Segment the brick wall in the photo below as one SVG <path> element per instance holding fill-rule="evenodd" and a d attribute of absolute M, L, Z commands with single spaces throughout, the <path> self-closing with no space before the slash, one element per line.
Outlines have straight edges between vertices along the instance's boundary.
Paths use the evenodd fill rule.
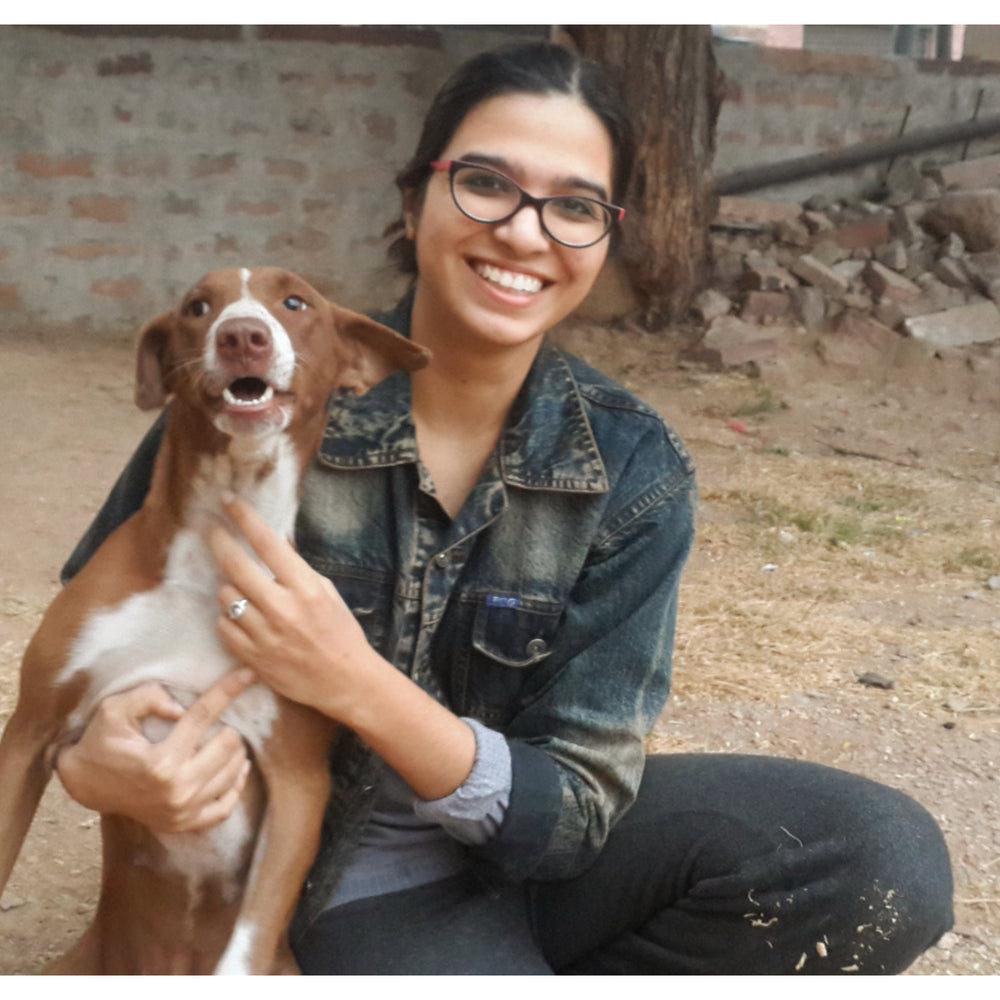
<path fill-rule="evenodd" d="M 25 331 L 42 326 L 120 335 L 133 331 L 210 268 L 266 263 L 297 269 L 329 295 L 362 310 L 392 303 L 403 284 L 385 263 L 383 228 L 399 214 L 392 177 L 411 152 L 430 97 L 453 66 L 475 52 L 521 35 L 539 36 L 545 29 L 202 27 L 29 28 L 0 26 L 0 329 Z M 1000 114 L 1000 68 L 995 64 L 937 64 L 723 44 L 716 51 L 729 85 L 718 128 L 718 173 L 897 133 L 908 103 L 910 130 L 970 117 L 982 88 L 981 115 Z M 816 190 L 863 190 L 885 170 L 884 165 L 760 193 L 764 197 L 804 197 Z M 1000 143 L 974 142 L 972 154 L 997 150 Z"/>
<path fill-rule="evenodd" d="M 383 228 L 400 214 L 393 176 L 412 151 L 428 101 L 449 70 L 474 52 L 511 39 L 510 33 L 484 30 L 240 27 L 187 28 L 0 28 L 0 324 L 6 330 L 47 326 L 121 335 L 163 309 L 204 272 L 216 267 L 268 263 L 296 269 L 328 294 L 359 309 L 376 308 L 393 302 L 402 284 L 385 265 Z"/>
<path fill-rule="evenodd" d="M 769 48 L 721 43 L 716 49 L 717 60 L 727 79 L 726 98 L 718 121 L 715 169 L 718 174 L 835 149 L 858 143 L 897 137 L 906 116 L 906 133 L 972 119 L 981 90 L 979 117 L 1000 116 L 1000 63 L 919 61 L 806 50 Z M 887 160 L 849 172 L 824 176 L 762 191 L 756 197 L 801 200 L 820 190 L 833 195 L 870 193 L 885 176 Z M 933 149 L 912 157 L 917 164 L 947 162 L 961 156 L 961 146 Z M 1000 151 L 1000 136 L 973 141 L 968 149 L 970 157 Z"/>

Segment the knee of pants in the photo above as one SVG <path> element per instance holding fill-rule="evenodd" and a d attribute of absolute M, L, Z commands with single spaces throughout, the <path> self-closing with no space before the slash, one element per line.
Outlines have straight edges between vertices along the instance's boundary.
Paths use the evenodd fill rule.
<path fill-rule="evenodd" d="M 885 798 L 876 817 L 865 824 L 856 841 L 852 870 L 875 898 L 868 903 L 877 909 L 881 905 L 896 912 L 912 931 L 925 937 L 924 947 L 931 945 L 953 925 L 953 881 L 949 852 L 941 829 L 931 815 L 917 802 L 899 792 L 887 789 Z"/>

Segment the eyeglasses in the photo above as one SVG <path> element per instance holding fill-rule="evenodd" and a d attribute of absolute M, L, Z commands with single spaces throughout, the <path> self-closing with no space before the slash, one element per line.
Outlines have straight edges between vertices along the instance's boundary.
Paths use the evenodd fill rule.
<path fill-rule="evenodd" d="M 431 169 L 440 172 L 448 172 L 453 200 L 460 211 L 469 218 L 481 223 L 498 224 L 508 220 L 528 205 L 537 210 L 543 231 L 557 243 L 574 248 L 584 248 L 596 244 L 608 234 L 615 222 L 624 218 L 624 209 L 590 197 L 575 195 L 536 197 L 529 194 L 505 174 L 485 166 L 460 160 L 430 162 Z"/>

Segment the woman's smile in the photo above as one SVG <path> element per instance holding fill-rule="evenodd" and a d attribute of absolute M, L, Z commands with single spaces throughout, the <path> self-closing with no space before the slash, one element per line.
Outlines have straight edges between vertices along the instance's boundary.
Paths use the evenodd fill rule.
<path fill-rule="evenodd" d="M 472 265 L 476 273 L 487 282 L 496 285 L 505 290 L 528 295 L 535 295 L 543 289 L 544 283 L 540 278 L 524 272 L 507 269 L 482 261 L 475 261 Z"/>

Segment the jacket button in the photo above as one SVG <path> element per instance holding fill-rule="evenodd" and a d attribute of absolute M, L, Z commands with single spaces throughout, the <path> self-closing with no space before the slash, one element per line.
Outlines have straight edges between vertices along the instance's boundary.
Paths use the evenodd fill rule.
<path fill-rule="evenodd" d="M 539 656 L 547 651 L 548 647 L 546 641 L 540 638 L 534 638 L 527 643 L 526 650 L 529 655 L 533 657 Z"/>
<path fill-rule="evenodd" d="M 435 565 L 440 568 L 444 568 L 449 564 L 450 558 L 448 552 L 440 552 L 435 555 L 433 560 Z"/>

